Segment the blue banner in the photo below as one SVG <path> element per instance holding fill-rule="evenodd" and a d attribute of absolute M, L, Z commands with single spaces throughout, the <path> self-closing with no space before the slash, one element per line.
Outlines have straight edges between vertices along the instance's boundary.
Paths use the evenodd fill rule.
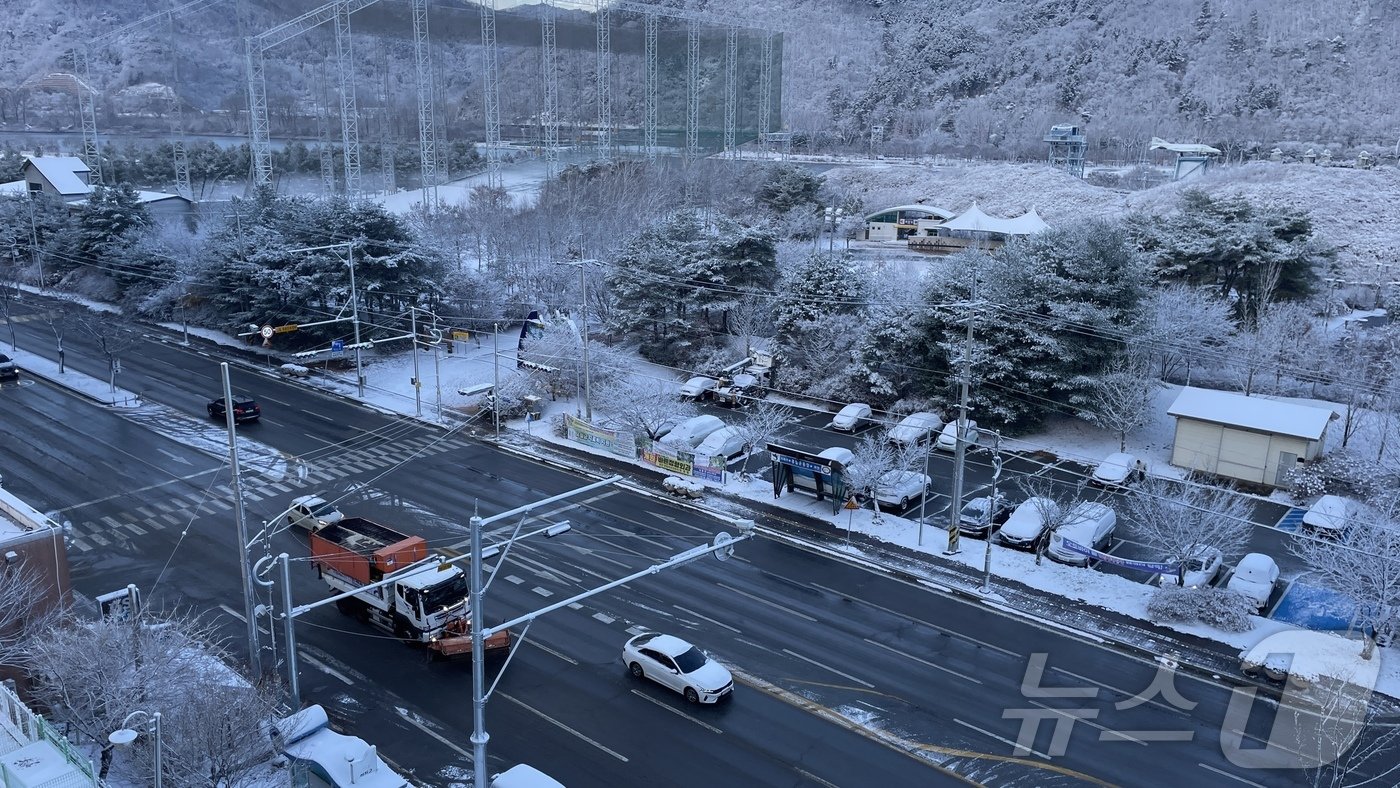
<path fill-rule="evenodd" d="M 1148 562 L 1121 558 L 1079 544 L 1071 540 L 1062 539 L 1061 543 L 1066 550 L 1093 558 L 1111 565 L 1158 574 L 1177 574 L 1180 565 L 1176 563 Z"/>
<path fill-rule="evenodd" d="M 780 463 L 793 466 L 810 472 L 828 475 L 832 474 L 832 469 L 830 465 L 820 465 L 803 459 L 782 454 L 772 454 L 770 455 Z"/>

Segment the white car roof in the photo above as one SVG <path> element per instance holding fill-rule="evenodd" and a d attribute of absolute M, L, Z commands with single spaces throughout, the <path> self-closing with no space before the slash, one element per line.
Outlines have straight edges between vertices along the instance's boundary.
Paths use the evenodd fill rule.
<path fill-rule="evenodd" d="M 942 422 L 941 418 L 938 414 L 929 412 L 916 412 L 905 417 L 900 423 L 900 425 L 917 426 L 923 426 L 937 422 Z"/>
<path fill-rule="evenodd" d="M 733 437 L 740 437 L 740 428 L 736 426 L 727 426 L 709 434 L 697 447 L 697 449 L 709 446 L 721 447 Z"/>
<path fill-rule="evenodd" d="M 1122 452 L 1118 452 L 1109 455 L 1099 463 L 1094 472 L 1096 478 L 1111 480 L 1118 480 L 1126 476 L 1137 461 L 1134 455 Z"/>
<path fill-rule="evenodd" d="M 641 646 L 645 647 L 674 658 L 690 650 L 693 646 L 688 642 L 672 635 L 659 634 Z"/>
<path fill-rule="evenodd" d="M 685 385 L 689 386 L 694 385 L 703 385 L 707 383 L 711 383 L 716 382 L 715 379 L 707 376 L 695 376 L 688 379 Z"/>
<path fill-rule="evenodd" d="M 852 403 L 845 406 L 839 411 L 838 415 L 854 415 L 871 411 L 871 406 L 864 403 Z"/>
<path fill-rule="evenodd" d="M 292 505 L 302 505 L 311 508 L 328 503 L 325 499 L 315 495 L 307 495 L 294 498 L 291 502 Z"/>
<path fill-rule="evenodd" d="M 1276 567 L 1276 562 L 1270 556 L 1260 553 L 1249 553 L 1240 559 L 1236 567 L 1235 576 L 1250 575 L 1257 573 L 1267 574 L 1272 567 Z"/>
<path fill-rule="evenodd" d="M 844 466 L 849 466 L 854 459 L 854 455 L 852 451 L 843 447 L 831 447 L 824 450 L 816 455 L 820 458 L 834 461 Z"/>
<path fill-rule="evenodd" d="M 1315 527 L 1334 529 L 1341 529 L 1345 527 L 1348 518 L 1356 515 L 1356 505 L 1348 499 L 1338 495 L 1324 495 L 1308 509 L 1303 518 L 1305 524 Z"/>

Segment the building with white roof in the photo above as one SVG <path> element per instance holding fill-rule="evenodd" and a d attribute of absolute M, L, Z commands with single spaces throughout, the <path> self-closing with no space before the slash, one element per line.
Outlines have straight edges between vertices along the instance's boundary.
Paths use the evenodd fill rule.
<path fill-rule="evenodd" d="M 1171 463 L 1177 466 L 1250 483 L 1273 487 L 1287 486 L 1287 475 L 1289 471 L 1322 455 L 1328 426 L 1335 415 L 1330 409 L 1302 405 L 1222 391 L 1184 387 L 1167 412 L 1177 420 Z"/>
<path fill-rule="evenodd" d="M 22 170 L 23 180 L 0 184 L 0 194 L 42 193 L 52 195 L 72 205 L 83 205 L 94 189 L 90 182 L 91 169 L 79 158 L 70 156 L 26 156 Z M 148 191 L 137 191 L 138 199 L 153 216 L 188 216 L 192 211 L 192 201 L 176 194 Z"/>

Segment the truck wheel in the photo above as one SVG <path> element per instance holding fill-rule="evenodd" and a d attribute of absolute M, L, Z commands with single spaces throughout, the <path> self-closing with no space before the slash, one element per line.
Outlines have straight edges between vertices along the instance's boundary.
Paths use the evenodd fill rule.
<path fill-rule="evenodd" d="M 632 676 L 639 679 L 644 677 L 644 671 L 638 662 L 632 662 L 629 666 L 629 670 Z"/>

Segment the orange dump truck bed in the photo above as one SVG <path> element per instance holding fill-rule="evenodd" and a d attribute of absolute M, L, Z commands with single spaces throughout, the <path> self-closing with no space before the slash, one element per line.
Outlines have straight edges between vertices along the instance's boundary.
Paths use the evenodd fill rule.
<path fill-rule="evenodd" d="M 426 542 L 420 537 L 407 535 L 364 518 L 347 518 L 339 522 L 328 525 L 310 534 L 311 553 L 315 563 L 335 570 L 361 583 L 380 581 L 384 575 L 408 566 L 427 557 Z"/>

